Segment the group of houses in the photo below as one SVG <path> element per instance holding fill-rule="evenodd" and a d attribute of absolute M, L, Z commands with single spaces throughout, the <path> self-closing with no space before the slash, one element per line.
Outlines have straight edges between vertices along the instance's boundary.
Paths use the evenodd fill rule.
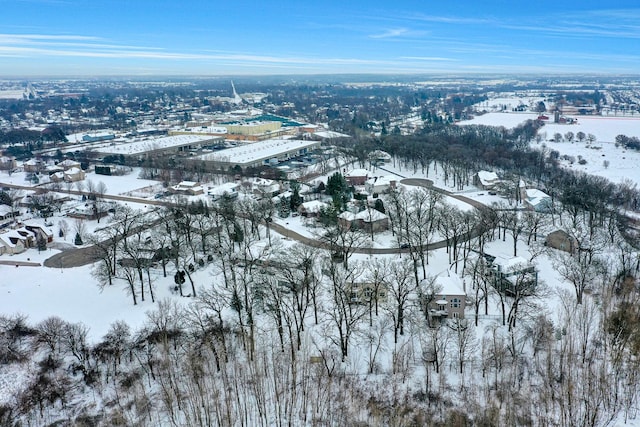
<path fill-rule="evenodd" d="M 21 253 L 27 249 L 39 246 L 39 242 L 51 243 L 53 240 L 53 233 L 51 229 L 46 226 L 31 222 L 27 222 L 18 225 L 16 228 L 10 229 L 0 233 L 0 255 L 7 254 L 11 255 Z"/>
<path fill-rule="evenodd" d="M 46 163 L 41 160 L 33 158 L 23 163 L 23 170 L 28 173 L 35 174 L 44 173 L 48 175 L 51 182 L 75 182 L 85 180 L 85 172 L 82 170 L 80 162 L 74 160 L 68 159 L 55 163 Z"/>
<path fill-rule="evenodd" d="M 531 187 L 524 182 L 524 180 L 520 180 L 518 184 L 518 195 L 523 208 L 529 210 L 543 213 L 552 211 L 552 197 L 541 190 Z M 478 171 L 474 177 L 474 185 L 482 190 L 486 190 L 493 195 L 503 182 L 495 172 L 485 171 Z"/>

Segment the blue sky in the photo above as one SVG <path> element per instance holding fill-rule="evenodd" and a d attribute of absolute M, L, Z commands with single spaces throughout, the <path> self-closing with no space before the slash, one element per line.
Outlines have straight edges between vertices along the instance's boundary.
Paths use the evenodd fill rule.
<path fill-rule="evenodd" d="M 395 0 L 326 0 L 319 2 L 282 0 L 275 2 L 238 0 L 182 1 L 154 0 L 0 0 L 0 76 L 184 75 L 319 74 L 344 73 L 581 73 L 640 74 L 640 5 L 638 1 L 574 1 L 548 2 L 487 0 L 429 1 Z"/>

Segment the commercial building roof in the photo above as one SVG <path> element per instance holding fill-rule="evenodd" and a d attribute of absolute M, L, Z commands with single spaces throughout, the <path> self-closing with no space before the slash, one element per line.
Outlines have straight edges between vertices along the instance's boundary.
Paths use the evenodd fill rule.
<path fill-rule="evenodd" d="M 315 147 L 320 144 L 316 141 L 291 140 L 281 139 L 271 139 L 248 144 L 219 151 L 214 153 L 202 155 L 200 160 L 232 164 L 250 164 L 267 159 L 276 158 L 281 155 Z"/>
<path fill-rule="evenodd" d="M 175 135 L 165 137 L 148 139 L 118 142 L 111 142 L 92 147 L 92 150 L 98 152 L 106 154 L 118 154 L 129 155 L 142 154 L 147 152 L 177 148 L 194 144 L 200 144 L 211 141 L 216 138 L 211 136 L 191 135 Z"/>

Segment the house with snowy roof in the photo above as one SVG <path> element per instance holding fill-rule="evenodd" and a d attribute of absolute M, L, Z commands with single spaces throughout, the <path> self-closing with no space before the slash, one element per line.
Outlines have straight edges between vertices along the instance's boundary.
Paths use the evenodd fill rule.
<path fill-rule="evenodd" d="M 27 249 L 24 243 L 24 240 L 12 233 L 13 230 L 7 231 L 9 232 L 0 233 L 0 254 L 11 254 L 9 255 L 18 254 L 23 252 Z"/>
<path fill-rule="evenodd" d="M 4 220 L 12 218 L 21 214 L 18 210 L 14 209 L 7 205 L 0 205 L 0 220 Z"/>
<path fill-rule="evenodd" d="M 54 234 L 52 230 L 48 227 L 44 226 L 44 225 L 33 222 L 24 222 L 24 228 L 28 230 L 34 234 L 36 241 L 42 238 L 48 243 L 51 243 L 53 240 Z"/>
<path fill-rule="evenodd" d="M 170 187 L 170 191 L 176 194 L 193 195 L 197 195 L 204 194 L 204 189 L 199 183 L 191 181 L 182 181 L 175 186 Z"/>
<path fill-rule="evenodd" d="M 269 179 L 261 178 L 257 178 L 252 184 L 252 190 L 254 194 L 264 197 L 272 197 L 278 194 L 281 189 L 280 184 L 276 181 Z"/>
<path fill-rule="evenodd" d="M 474 177 L 474 185 L 483 190 L 489 190 L 494 188 L 498 184 L 500 180 L 498 176 L 495 172 L 485 171 L 483 170 L 478 172 Z"/>
<path fill-rule="evenodd" d="M 365 169 L 354 169 L 344 173 L 344 177 L 349 184 L 353 186 L 360 185 L 364 185 L 369 176 L 370 172 Z"/>
<path fill-rule="evenodd" d="M 531 210 L 538 212 L 550 212 L 552 209 L 552 200 L 550 196 L 542 191 L 537 189 L 522 189 L 521 199 L 523 204 L 526 209 Z"/>
<path fill-rule="evenodd" d="M 208 194 L 212 197 L 214 201 L 224 198 L 230 199 L 234 199 L 238 197 L 240 184 L 233 182 L 228 182 L 209 189 Z"/>
<path fill-rule="evenodd" d="M 378 194 L 387 192 L 396 187 L 398 179 L 395 175 L 387 175 L 386 176 L 374 177 L 370 178 L 365 181 L 365 187 L 366 191 L 370 194 Z"/>
<path fill-rule="evenodd" d="M 508 295 L 513 295 L 517 292 L 528 292 L 536 286 L 538 281 L 538 275 L 535 266 L 524 258 L 519 256 L 513 257 L 499 255 L 494 258 L 491 263 L 491 274 L 497 290 Z"/>
<path fill-rule="evenodd" d="M 431 319 L 442 320 L 448 318 L 464 319 L 464 313 L 466 305 L 466 294 L 465 285 L 462 279 L 456 273 L 447 270 L 436 277 L 432 284 L 433 294 L 433 298 L 427 306 L 427 313 Z"/>
<path fill-rule="evenodd" d="M 25 172 L 38 172 L 42 170 L 43 166 L 42 160 L 34 159 L 33 158 L 23 163 L 23 168 Z"/>
<path fill-rule="evenodd" d="M 61 167 L 65 171 L 70 169 L 72 168 L 76 168 L 80 169 L 82 167 L 81 166 L 80 162 L 73 160 L 69 159 L 65 159 L 65 160 L 58 163 L 57 166 Z"/>
<path fill-rule="evenodd" d="M 387 230 L 389 226 L 388 216 L 372 208 L 369 208 L 357 213 L 346 211 L 338 215 L 338 221 L 341 226 L 347 228 L 353 228 L 366 231 L 367 232 L 378 232 Z"/>
<path fill-rule="evenodd" d="M 65 176 L 63 171 L 59 171 L 52 173 L 49 177 L 50 181 L 56 183 L 65 181 L 64 180 Z"/>
<path fill-rule="evenodd" d="M 305 202 L 298 207 L 298 212 L 304 217 L 316 218 L 320 215 L 321 211 L 329 208 L 329 205 L 327 203 L 316 200 Z"/>
<path fill-rule="evenodd" d="M 373 165 L 380 166 L 385 164 L 385 162 L 388 162 L 392 160 L 392 156 L 388 153 L 384 151 L 380 150 L 375 150 L 370 153 L 368 157 L 370 161 Z"/>
<path fill-rule="evenodd" d="M 85 174 L 83 170 L 78 167 L 71 167 L 63 172 L 64 176 L 64 181 L 67 182 L 74 182 L 81 181 L 85 179 Z"/>
<path fill-rule="evenodd" d="M 17 164 L 15 158 L 11 157 L 4 156 L 0 156 L 0 170 L 12 170 L 16 168 Z"/>

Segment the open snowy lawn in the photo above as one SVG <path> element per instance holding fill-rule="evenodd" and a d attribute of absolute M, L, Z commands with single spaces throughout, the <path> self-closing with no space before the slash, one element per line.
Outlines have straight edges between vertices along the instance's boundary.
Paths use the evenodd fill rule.
<path fill-rule="evenodd" d="M 90 172 L 85 175 L 85 183 L 90 180 L 95 186 L 102 181 L 106 186 L 107 190 L 106 194 L 113 195 L 128 195 L 133 192 L 138 191 L 144 194 L 150 194 L 152 198 L 156 191 L 153 190 L 157 188 L 162 188 L 161 184 L 157 181 L 144 179 L 139 179 L 139 169 L 136 168 L 130 173 L 126 175 L 115 175 L 111 176 L 95 174 L 95 172 Z"/>
<path fill-rule="evenodd" d="M 552 139 L 555 133 L 560 133 L 564 135 L 568 132 L 572 132 L 575 134 L 582 131 L 585 135 L 592 134 L 601 142 L 615 142 L 616 136 L 621 134 L 631 137 L 633 136 L 640 137 L 640 117 L 635 118 L 631 117 L 601 116 L 570 116 L 578 119 L 578 124 L 556 124 L 551 122 L 547 123 L 539 132 L 546 133 L 546 139 Z"/>
<path fill-rule="evenodd" d="M 566 166 L 574 170 L 605 177 L 613 182 L 618 183 L 626 179 L 630 179 L 640 184 L 640 171 L 637 166 L 640 161 L 640 152 L 614 147 L 615 137 L 620 134 L 630 137 L 640 137 L 640 118 L 606 115 L 608 116 L 572 116 L 578 118 L 578 124 L 569 125 L 565 124 L 546 123 L 539 131 L 545 141 L 543 146 L 552 150 L 556 150 L 562 155 L 567 155 L 576 158 L 574 163 L 565 162 Z M 538 115 L 526 113 L 488 113 L 460 123 L 460 125 L 479 124 L 512 128 L 528 119 L 535 119 Z M 568 132 L 577 133 L 582 131 L 586 135 L 593 134 L 596 138 L 596 142 L 590 145 L 585 142 L 551 142 L 547 140 L 554 138 L 555 132 L 564 135 Z M 584 165 L 578 165 L 579 156 L 588 162 Z M 543 148 L 542 144 L 537 145 L 534 141 L 531 146 Z M 605 159 L 609 164 L 605 167 Z"/>
<path fill-rule="evenodd" d="M 89 339 L 94 342 L 100 340 L 108 330 L 110 325 L 117 320 L 125 320 L 134 331 L 144 323 L 147 311 L 153 310 L 157 305 L 152 303 L 148 295 L 145 302 L 139 300 L 137 306 L 133 305 L 131 296 L 126 291 L 127 286 L 124 281 L 118 281 L 112 286 L 100 290 L 95 279 L 91 274 L 92 266 L 65 269 L 4 265 L 0 265 L 0 314 L 9 315 L 19 313 L 27 315 L 32 325 L 50 316 L 58 316 L 69 322 L 81 322 L 90 328 Z M 168 297 L 185 303 L 191 302 L 191 298 L 183 298 L 173 293 L 173 272 L 168 268 L 168 278 L 163 278 L 161 269 L 154 270 L 155 280 L 154 290 L 157 301 Z M 40 253 L 33 248 L 21 254 L 0 258 L 4 261 L 11 260 L 42 262 L 57 251 L 53 250 Z M 193 275 L 196 286 L 201 287 L 209 285 L 218 274 L 213 266 L 196 271 Z M 188 280 L 183 287 L 185 295 L 192 293 Z"/>
<path fill-rule="evenodd" d="M 503 126 L 507 128 L 513 128 L 527 120 L 535 120 L 540 115 L 536 113 L 514 112 L 509 111 L 507 112 L 494 112 L 476 116 L 471 120 L 460 122 L 459 125 L 476 125 L 499 126 Z"/>
<path fill-rule="evenodd" d="M 640 152 L 618 148 L 612 143 L 596 143 L 590 146 L 583 143 L 576 142 L 572 143 L 565 142 L 559 143 L 547 142 L 545 146 L 549 149 L 558 151 L 562 156 L 566 155 L 573 158 L 573 162 L 564 160 L 561 162 L 564 166 L 573 170 L 604 177 L 615 183 L 619 183 L 628 179 L 640 184 L 640 170 L 637 168 L 640 161 Z M 584 159 L 587 163 L 583 165 L 579 164 L 579 159 Z"/>

